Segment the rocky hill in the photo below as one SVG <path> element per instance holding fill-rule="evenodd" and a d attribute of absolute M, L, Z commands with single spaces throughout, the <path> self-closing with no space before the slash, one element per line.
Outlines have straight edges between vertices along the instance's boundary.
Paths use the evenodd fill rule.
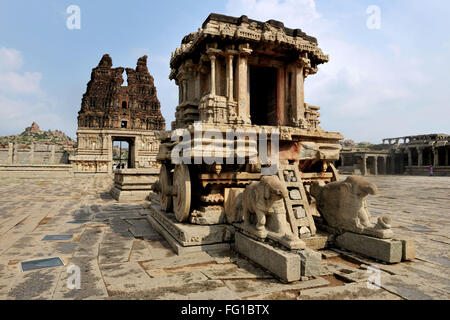
<path fill-rule="evenodd" d="M 72 150 L 76 147 L 76 142 L 61 131 L 57 130 L 53 131 L 42 131 L 37 123 L 33 122 L 31 126 L 25 129 L 25 131 L 20 134 L 16 135 L 6 136 L 0 137 L 0 146 L 6 147 L 10 143 L 18 144 L 27 146 L 33 144 L 41 144 L 56 145 L 60 146 L 66 150 Z"/>

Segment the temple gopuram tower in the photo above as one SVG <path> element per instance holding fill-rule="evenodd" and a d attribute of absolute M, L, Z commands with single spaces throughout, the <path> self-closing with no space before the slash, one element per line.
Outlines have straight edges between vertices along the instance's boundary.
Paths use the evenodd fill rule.
<path fill-rule="evenodd" d="M 138 59 L 136 69 L 119 67 L 112 69 L 112 60 L 109 55 L 105 54 L 100 61 L 97 67 L 92 70 L 91 79 L 87 85 L 87 92 L 83 95 L 81 109 L 78 116 L 78 128 L 77 132 L 78 144 L 76 155 L 70 158 L 75 173 L 106 173 L 111 174 L 113 169 L 113 143 L 119 141 L 128 142 L 128 151 L 127 168 L 147 168 L 158 167 L 155 158 L 160 145 L 155 136 L 155 131 L 165 130 L 165 121 L 161 113 L 153 78 L 150 74 L 147 67 L 147 55 Z M 128 86 L 123 86 L 124 80 L 122 75 L 126 71 Z"/>

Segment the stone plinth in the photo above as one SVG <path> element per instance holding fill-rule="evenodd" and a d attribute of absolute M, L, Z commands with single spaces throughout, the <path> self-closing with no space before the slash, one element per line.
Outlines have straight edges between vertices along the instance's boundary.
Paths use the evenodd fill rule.
<path fill-rule="evenodd" d="M 244 235 L 239 232 L 236 232 L 235 237 L 235 250 L 239 253 L 252 260 L 272 273 L 285 282 L 292 282 L 300 280 L 301 276 L 301 259 L 299 254 L 279 249 L 272 246 L 266 243 L 254 240 L 249 237 Z"/>
<path fill-rule="evenodd" d="M 151 224 L 153 228 L 157 230 L 169 243 L 174 250 L 179 254 L 186 252 L 189 252 L 203 250 L 213 250 L 221 247 L 228 246 L 234 237 L 234 228 L 229 225 L 196 225 L 184 223 L 178 223 L 173 213 L 166 213 L 162 211 L 159 205 L 153 204 L 150 208 L 150 213 L 148 220 Z"/>
<path fill-rule="evenodd" d="M 336 238 L 336 243 L 338 247 L 352 251 L 374 259 L 389 263 L 398 263 L 402 261 L 403 249 L 402 241 L 394 239 L 381 239 L 349 232 L 346 232 Z"/>
<path fill-rule="evenodd" d="M 152 184 L 158 179 L 159 170 L 150 168 L 148 169 L 124 169 L 115 171 L 114 178 L 114 186 L 111 191 L 112 197 L 120 202 L 137 201 L 143 201 L 149 196 Z"/>

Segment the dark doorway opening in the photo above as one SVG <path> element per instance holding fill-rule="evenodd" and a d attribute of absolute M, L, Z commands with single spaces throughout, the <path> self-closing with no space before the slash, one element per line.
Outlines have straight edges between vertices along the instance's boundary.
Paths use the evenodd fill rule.
<path fill-rule="evenodd" d="M 121 128 L 127 128 L 127 120 L 126 122 L 125 120 L 121 122 Z"/>
<path fill-rule="evenodd" d="M 250 66 L 250 113 L 252 124 L 257 125 L 268 125 L 273 126 L 277 125 L 277 69 L 270 67 L 262 67 Z"/>

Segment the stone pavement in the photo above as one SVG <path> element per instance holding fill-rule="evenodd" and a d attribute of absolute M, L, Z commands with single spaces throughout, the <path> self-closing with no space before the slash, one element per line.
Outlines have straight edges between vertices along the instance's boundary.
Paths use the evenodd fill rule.
<path fill-rule="evenodd" d="M 194 253 L 181 257 L 174 254 L 167 243 L 153 230 L 145 219 L 148 203 L 120 204 L 111 198 L 108 192 L 112 186 L 112 180 L 103 178 L 37 178 L 33 179 L 1 178 L 0 183 L 0 299 L 389 299 L 450 299 L 449 219 L 450 209 L 450 177 L 434 177 L 379 176 L 367 178 L 380 188 L 379 195 L 367 198 L 372 215 L 388 215 L 392 217 L 395 233 L 416 239 L 417 261 L 395 265 L 387 265 L 368 260 L 350 253 L 337 250 L 322 250 L 324 267 L 322 276 L 291 284 L 283 284 L 264 271 L 231 251 Z M 59 257 L 65 265 L 31 271 L 21 272 L 20 262 Z M 70 265 L 79 266 L 81 275 L 81 289 L 69 289 L 67 284 L 72 274 L 67 272 Z M 374 267 L 379 269 L 381 288 L 369 289 L 366 282 Z M 71 235 L 69 240 L 41 241 L 47 235 Z"/>

